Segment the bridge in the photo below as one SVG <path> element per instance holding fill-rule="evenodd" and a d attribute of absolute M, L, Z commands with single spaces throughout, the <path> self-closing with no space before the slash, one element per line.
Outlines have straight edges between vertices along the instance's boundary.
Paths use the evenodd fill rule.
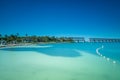
<path fill-rule="evenodd" d="M 120 39 L 114 38 L 89 38 L 89 42 L 120 42 Z"/>
<path fill-rule="evenodd" d="M 71 37 L 71 39 L 75 42 L 85 42 L 85 38 L 83 37 Z"/>

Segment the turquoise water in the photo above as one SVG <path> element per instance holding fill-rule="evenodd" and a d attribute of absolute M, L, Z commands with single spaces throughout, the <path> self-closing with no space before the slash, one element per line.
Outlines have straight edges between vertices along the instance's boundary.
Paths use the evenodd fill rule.
<path fill-rule="evenodd" d="M 18 46 L 10 48 L 4 48 L 0 49 L 0 80 L 39 80 L 82 80 L 80 79 L 89 80 L 120 80 L 119 73 L 120 75 L 120 43 L 58 43 L 54 44 L 43 44 L 31 46 L 24 46 L 20 47 Z M 98 53 L 97 51 L 98 48 Z"/>
<path fill-rule="evenodd" d="M 100 53 L 107 57 L 112 58 L 110 59 L 114 59 L 120 61 L 120 43 L 60 43 L 56 44 L 50 44 L 36 45 L 39 46 L 44 46 L 42 47 L 47 46 L 51 46 L 46 48 L 36 47 L 21 47 L 9 48 L 5 48 L 1 50 L 12 51 L 34 51 L 42 53 L 47 55 L 54 56 L 69 57 L 77 57 L 81 56 L 80 54 L 74 51 L 76 49 L 88 52 L 97 56 L 98 56 L 96 53 L 96 49 L 102 46 L 104 46 L 104 48 L 100 50 Z"/>

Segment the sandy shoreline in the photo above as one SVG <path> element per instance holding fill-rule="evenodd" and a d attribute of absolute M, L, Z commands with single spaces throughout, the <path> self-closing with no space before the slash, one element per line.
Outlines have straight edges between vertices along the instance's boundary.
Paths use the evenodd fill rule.
<path fill-rule="evenodd" d="M 0 44 L 0 49 L 5 48 L 20 47 L 27 47 L 31 46 L 29 47 L 33 46 L 31 47 L 39 45 L 42 44 L 40 45 L 45 44 L 51 44 L 52 43 L 53 44 L 57 42 L 45 42 L 47 43 L 43 42 L 39 42 L 41 43 L 25 43 L 13 44 L 1 45 Z"/>

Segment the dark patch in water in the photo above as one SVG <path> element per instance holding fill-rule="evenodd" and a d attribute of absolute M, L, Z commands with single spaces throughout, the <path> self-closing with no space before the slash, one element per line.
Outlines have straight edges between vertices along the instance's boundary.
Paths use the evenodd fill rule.
<path fill-rule="evenodd" d="M 45 54 L 51 56 L 56 56 L 60 57 L 58 56 L 63 57 L 79 57 L 80 55 L 81 54 L 77 52 L 72 49 L 64 48 L 52 48 L 54 47 L 50 48 L 39 48 L 35 47 L 37 48 L 32 47 L 34 48 L 30 47 L 18 47 L 20 48 L 16 47 L 17 48 L 5 48 L 1 50 L 12 51 L 34 51 Z"/>

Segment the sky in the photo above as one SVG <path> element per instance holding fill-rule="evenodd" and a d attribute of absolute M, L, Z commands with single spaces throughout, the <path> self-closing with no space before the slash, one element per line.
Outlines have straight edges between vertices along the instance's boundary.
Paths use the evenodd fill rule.
<path fill-rule="evenodd" d="M 0 34 L 14 34 L 19 33 L 20 35 L 24 35 L 26 34 L 31 35 L 35 35 L 46 36 L 44 35 L 53 36 L 70 36 L 97 37 L 111 37 L 120 38 L 120 0 L 0 0 Z"/>

